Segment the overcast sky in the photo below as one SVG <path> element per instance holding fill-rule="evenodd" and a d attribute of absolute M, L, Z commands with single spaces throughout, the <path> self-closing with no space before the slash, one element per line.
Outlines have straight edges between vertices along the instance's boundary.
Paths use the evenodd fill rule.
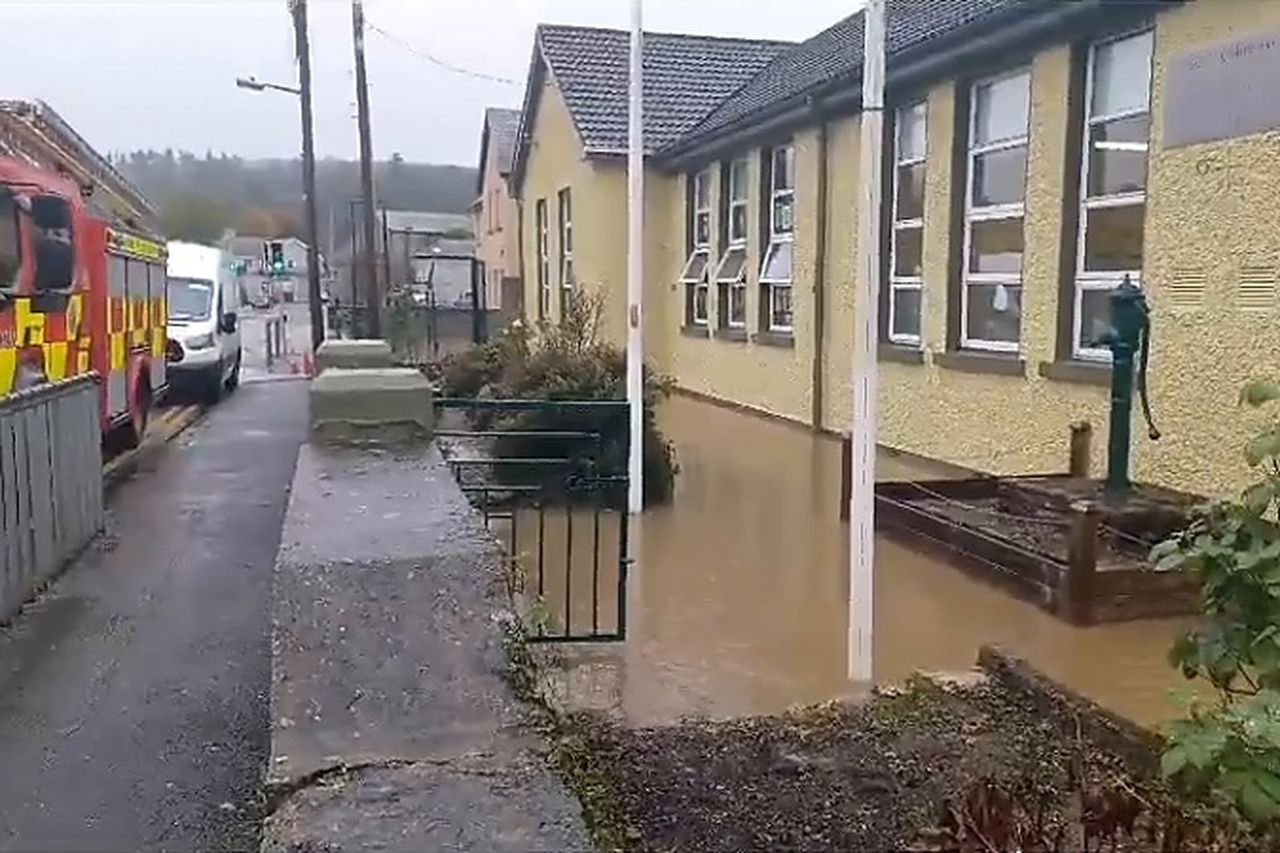
<path fill-rule="evenodd" d="M 101 151 L 147 148 L 225 151 L 246 156 L 293 156 L 299 147 L 297 102 L 287 94 L 250 92 L 234 88 L 237 74 L 290 83 L 295 80 L 291 26 L 285 0 L 0 0 L 0 98 L 45 99 Z M 536 23 L 545 21 L 626 28 L 629 0 L 366 0 L 366 20 L 418 51 L 484 73 L 517 81 L 516 85 L 480 80 L 444 71 L 373 30 L 366 37 L 375 151 L 380 159 L 399 151 L 408 160 L 471 165 L 476 161 L 481 113 L 486 105 L 519 107 Z M 860 0 L 646 0 L 647 29 L 800 40 L 816 33 L 861 5 Z M 320 156 L 354 157 L 357 151 L 350 4 L 347 0 L 312 0 L 310 5 L 317 145 Z"/>

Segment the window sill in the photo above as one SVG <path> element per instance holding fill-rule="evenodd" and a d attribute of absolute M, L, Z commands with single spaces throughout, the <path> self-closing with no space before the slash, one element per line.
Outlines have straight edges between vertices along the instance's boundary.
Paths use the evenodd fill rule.
<path fill-rule="evenodd" d="M 794 348 L 795 344 L 794 335 L 790 332 L 762 331 L 754 334 L 751 338 L 752 342 L 759 345 L 782 348 Z"/>
<path fill-rule="evenodd" d="M 1080 360 L 1062 360 L 1051 362 L 1039 362 L 1039 375 L 1052 380 L 1105 387 L 1110 387 L 1112 372 L 1110 364 Z"/>
<path fill-rule="evenodd" d="M 693 338 L 700 338 L 705 339 L 710 337 L 710 329 L 708 325 L 690 324 L 682 326 L 680 331 L 683 336 Z"/>
<path fill-rule="evenodd" d="M 1018 354 L 1010 353 L 981 352 L 968 350 L 935 352 L 932 360 L 940 367 L 968 373 L 1019 376 L 1025 377 L 1026 373 L 1025 361 Z"/>
<path fill-rule="evenodd" d="M 717 339 L 732 342 L 747 342 L 749 337 L 746 329 L 741 327 L 723 327 L 715 331 L 714 337 Z"/>
<path fill-rule="evenodd" d="M 878 346 L 878 361 L 923 365 L 925 361 L 923 349 L 911 346 L 886 342 L 880 342 Z"/>

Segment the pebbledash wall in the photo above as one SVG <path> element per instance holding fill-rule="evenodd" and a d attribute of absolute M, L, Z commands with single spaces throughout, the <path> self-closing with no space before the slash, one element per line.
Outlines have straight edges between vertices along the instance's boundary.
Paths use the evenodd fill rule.
<path fill-rule="evenodd" d="M 1135 418 L 1135 477 L 1208 495 L 1233 492 L 1250 476 L 1240 449 L 1260 417 L 1236 405 L 1240 386 L 1250 378 L 1280 374 L 1280 132 L 1272 130 L 1202 144 L 1166 146 L 1165 133 L 1173 61 L 1186 53 L 1251 37 L 1280 35 L 1280 4 L 1264 0 L 1196 0 L 1155 14 L 1143 274 L 1153 316 L 1151 398 L 1163 439 L 1153 443 Z M 1070 364 L 1059 337 L 1063 253 L 1075 253 L 1063 226 L 1073 199 L 1072 123 L 1080 121 L 1067 102 L 1081 46 L 1063 43 L 1005 65 L 1031 68 L 1023 259 L 1021 340 L 1015 375 L 985 370 L 980 360 L 947 359 L 957 94 L 973 81 L 942 80 L 908 95 L 927 99 L 927 129 L 921 351 L 913 356 L 887 346 L 880 362 L 880 442 L 890 447 L 982 471 L 1019 474 L 1065 468 L 1069 424 L 1082 419 L 1094 424 L 1094 471 L 1104 466 L 1108 399 L 1105 371 Z M 749 157 L 747 340 L 730 339 L 717 331 L 714 285 L 709 334 L 688 329 L 680 274 L 686 260 L 687 176 L 647 168 L 646 354 L 688 391 L 834 433 L 847 431 L 851 407 L 849 384 L 857 221 L 859 120 L 856 116 L 826 117 L 826 248 L 819 260 L 819 164 L 823 133 L 816 122 L 793 133 L 796 166 L 792 341 L 759 337 L 760 197 L 760 148 L 727 153 Z M 624 162 L 585 158 L 572 121 L 553 83 L 548 83 L 533 132 L 521 204 L 526 315 L 537 318 L 537 236 L 534 230 L 535 199 L 547 199 L 553 319 L 558 313 L 556 200 L 559 189 L 571 187 L 574 205 L 575 264 L 580 282 L 607 295 L 607 336 L 620 342 L 625 334 L 626 194 Z M 817 335 L 815 286 L 822 282 L 823 320 Z M 713 164 L 711 197 L 721 198 L 719 162 Z M 724 248 L 714 240 L 712 258 Z"/>

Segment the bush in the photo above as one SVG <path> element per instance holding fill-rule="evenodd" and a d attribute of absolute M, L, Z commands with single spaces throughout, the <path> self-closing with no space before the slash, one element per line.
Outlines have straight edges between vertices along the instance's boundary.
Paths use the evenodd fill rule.
<path fill-rule="evenodd" d="M 1234 501 L 1220 501 L 1198 509 L 1188 529 L 1157 546 L 1152 553 L 1157 569 L 1195 572 L 1201 587 L 1201 625 L 1176 641 L 1169 658 L 1189 678 L 1205 679 L 1216 690 L 1216 702 L 1193 705 L 1188 718 L 1174 724 L 1163 760 L 1163 771 L 1186 791 L 1205 798 L 1225 800 L 1255 825 L 1273 824 L 1280 815 L 1280 526 L 1276 520 L 1280 501 L 1280 423 L 1273 423 L 1253 438 L 1245 449 L 1246 460 L 1262 475 Z M 1242 391 L 1241 402 L 1256 408 L 1280 399 L 1280 384 L 1255 382 Z"/>
<path fill-rule="evenodd" d="M 598 340 L 602 307 L 600 299 L 575 294 L 560 325 L 540 327 L 535 334 L 518 322 L 491 342 L 471 348 L 448 360 L 443 369 L 443 389 L 446 396 L 563 401 L 626 400 L 626 356 L 620 348 Z M 670 501 L 678 468 L 673 446 L 662 434 L 656 422 L 656 406 L 670 393 L 672 382 L 645 365 L 644 374 L 643 472 L 645 504 Z M 595 463 L 606 470 L 625 472 L 628 425 L 625 414 L 547 409 L 513 416 L 506 421 L 513 429 L 599 431 L 603 441 Z M 496 450 L 503 455 L 563 455 L 571 458 L 581 454 L 581 446 L 566 442 L 556 445 L 545 439 L 512 438 L 502 440 Z"/>

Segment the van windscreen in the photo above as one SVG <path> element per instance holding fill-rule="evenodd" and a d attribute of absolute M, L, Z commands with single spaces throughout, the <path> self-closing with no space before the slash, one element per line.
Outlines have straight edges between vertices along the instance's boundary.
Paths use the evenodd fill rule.
<path fill-rule="evenodd" d="M 169 277 L 168 284 L 169 319 L 177 321 L 201 321 L 210 318 L 212 305 L 213 283 L 209 280 Z"/>

